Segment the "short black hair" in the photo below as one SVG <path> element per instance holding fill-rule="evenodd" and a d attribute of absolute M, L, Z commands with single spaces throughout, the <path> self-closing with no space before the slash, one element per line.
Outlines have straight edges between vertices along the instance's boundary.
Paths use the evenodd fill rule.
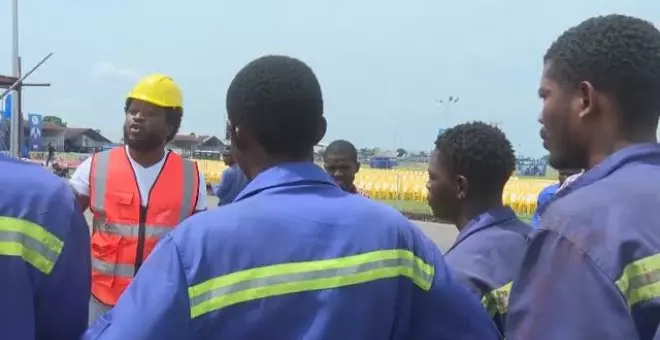
<path fill-rule="evenodd" d="M 629 131 L 638 128 L 648 126 L 656 127 L 660 111 L 660 31 L 650 22 L 637 18 L 621 15 L 609 15 L 590 18 L 564 32 L 549 48 L 544 57 L 544 61 L 550 65 L 550 75 L 561 84 L 575 87 L 580 82 L 589 81 L 595 89 L 611 96 L 622 115 L 622 122 Z"/>
<path fill-rule="evenodd" d="M 504 186 L 514 172 L 516 161 L 512 145 L 503 132 L 498 127 L 476 121 L 457 125 L 446 130 L 436 138 L 435 145 L 440 157 L 440 161 L 443 167 L 455 174 L 465 176 L 470 184 L 470 189 L 478 193 L 488 194 L 497 194 Z"/>
<path fill-rule="evenodd" d="M 235 127 L 244 123 L 253 134 L 268 154 L 295 158 L 307 157 L 323 136 L 319 136 L 319 125 L 323 119 L 323 103 L 321 87 L 312 69 L 300 60 L 285 56 L 268 55 L 254 60 L 240 70 L 231 83 L 227 92 L 226 107 L 231 125 Z"/>
<path fill-rule="evenodd" d="M 172 133 L 167 137 L 166 144 L 173 140 L 178 133 L 182 120 L 183 113 L 183 109 L 179 107 L 171 108 L 173 107 L 165 108 L 166 116 L 165 115 L 166 123 L 172 127 Z"/>
<path fill-rule="evenodd" d="M 357 148 L 351 142 L 344 140 L 335 140 L 326 147 L 324 151 L 324 159 L 328 155 L 344 155 L 353 161 L 357 162 L 358 158 Z"/>
<path fill-rule="evenodd" d="M 183 107 L 164 107 L 165 113 L 165 119 L 166 123 L 172 127 L 172 133 L 167 137 L 166 142 L 167 143 L 171 142 L 178 133 L 182 121 L 183 111 Z M 124 112 L 127 112 L 133 98 L 127 98 L 125 102 Z"/>

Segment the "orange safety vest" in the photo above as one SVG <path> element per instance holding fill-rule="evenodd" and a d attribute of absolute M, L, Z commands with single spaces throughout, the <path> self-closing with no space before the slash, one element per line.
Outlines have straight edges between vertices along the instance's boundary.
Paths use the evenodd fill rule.
<path fill-rule="evenodd" d="M 140 192 L 135 175 L 124 146 L 95 154 L 92 158 L 90 176 L 90 209 L 93 214 L 93 231 L 91 240 L 92 258 L 92 293 L 95 298 L 106 305 L 114 306 L 137 272 L 141 264 L 151 252 L 160 238 L 193 213 L 197 203 L 199 187 L 199 172 L 195 162 L 188 160 L 173 152 L 168 152 L 163 167 L 149 193 L 148 206 L 142 208 Z"/>

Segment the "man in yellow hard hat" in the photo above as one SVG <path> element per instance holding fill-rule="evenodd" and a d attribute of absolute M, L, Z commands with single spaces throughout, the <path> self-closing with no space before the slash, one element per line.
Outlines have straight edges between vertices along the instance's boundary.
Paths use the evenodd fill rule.
<path fill-rule="evenodd" d="M 90 303 L 90 323 L 115 304 L 159 239 L 192 214 L 206 209 L 206 189 L 205 182 L 195 163 L 165 148 L 178 132 L 183 114 L 182 95 L 180 89 L 170 77 L 158 73 L 143 78 L 128 95 L 125 103 L 124 146 L 98 153 L 84 161 L 77 169 L 70 181 L 76 192 L 82 210 L 89 208 L 93 215 L 92 240 L 92 295 Z"/>

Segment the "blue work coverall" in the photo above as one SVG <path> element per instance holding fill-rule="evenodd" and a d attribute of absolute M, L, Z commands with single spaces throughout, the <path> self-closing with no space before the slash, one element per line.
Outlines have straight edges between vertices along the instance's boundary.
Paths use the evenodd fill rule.
<path fill-rule="evenodd" d="M 219 185 L 214 189 L 215 193 L 219 200 L 218 206 L 226 205 L 233 202 L 238 195 L 244 188 L 247 184 L 248 180 L 238 165 L 235 164 L 223 171 Z"/>
<path fill-rule="evenodd" d="M 377 339 L 417 340 L 468 339 L 481 340 L 498 339 L 497 331 L 479 301 L 449 274 L 439 250 L 420 230 L 397 211 L 380 203 L 341 190 L 321 168 L 311 163 L 283 163 L 261 173 L 246 187 L 232 204 L 192 216 L 162 240 L 146 261 L 113 310 L 99 319 L 86 335 L 86 339 L 130 339 L 134 340 L 191 339 L 266 339 L 271 340 L 312 339 L 372 340 Z"/>
<path fill-rule="evenodd" d="M 481 299 L 482 303 L 491 316 L 501 332 L 504 332 L 505 320 L 511 283 L 517 277 L 519 266 L 526 248 L 529 235 L 533 230 L 531 226 L 518 219 L 514 211 L 508 207 L 498 207 L 485 212 L 479 215 L 467 224 L 460 232 L 454 244 L 445 254 L 445 259 L 450 269 L 454 270 L 468 289 Z"/>
<path fill-rule="evenodd" d="M 537 200 L 537 205 L 536 210 L 533 215 L 531 222 L 531 225 L 535 228 L 537 228 L 540 222 L 540 213 L 541 207 L 548 203 L 556 193 L 560 187 L 560 183 L 555 183 L 544 188 L 539 194 Z"/>
<path fill-rule="evenodd" d="M 506 340 L 641 339 L 658 339 L 660 335 L 660 216 L 660 146 L 656 144 L 640 144 L 625 148 L 608 157 L 558 192 L 541 213 L 541 226 L 532 236 L 522 264 L 519 276 L 514 282 L 510 297 Z"/>
<path fill-rule="evenodd" d="M 91 271 L 89 227 L 76 205 L 73 192 L 64 181 L 48 172 L 40 166 L 0 156 L 0 273 L 0 339 L 14 340 L 31 339 L 46 340 L 78 339 L 87 327 Z"/>

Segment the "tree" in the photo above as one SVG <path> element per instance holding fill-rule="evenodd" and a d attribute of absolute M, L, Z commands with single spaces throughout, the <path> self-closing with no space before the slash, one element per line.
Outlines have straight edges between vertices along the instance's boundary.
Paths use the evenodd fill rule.
<path fill-rule="evenodd" d="M 397 156 L 395 157 L 404 157 L 408 155 L 408 153 L 405 149 L 401 148 L 399 148 L 395 151 L 397 152 Z"/>
<path fill-rule="evenodd" d="M 47 116 L 43 117 L 43 122 L 45 122 L 57 125 L 63 127 L 67 127 L 67 123 L 62 120 L 59 116 Z"/>

